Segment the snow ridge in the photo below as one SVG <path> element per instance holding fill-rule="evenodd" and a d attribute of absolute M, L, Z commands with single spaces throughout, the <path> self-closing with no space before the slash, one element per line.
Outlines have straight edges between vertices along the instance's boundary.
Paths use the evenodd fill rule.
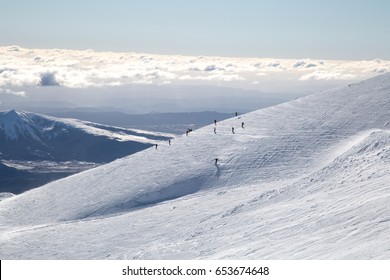
<path fill-rule="evenodd" d="M 36 140 L 40 140 L 37 134 L 35 121 L 27 114 L 25 112 L 21 112 L 14 110 L 10 110 L 2 115 L 0 119 L 0 126 L 4 129 L 6 137 L 11 140 L 17 140 L 21 136 L 27 137 L 31 137 Z"/>
<path fill-rule="evenodd" d="M 165 143 L 99 167 L 46 185 L 40 188 L 0 201 L 0 244 L 6 257 L 22 258 L 28 256 L 35 258 L 149 258 L 153 259 L 198 258 L 294 259 L 311 258 L 389 258 L 390 176 L 390 73 L 363 82 L 306 97 L 229 119 L 200 129 L 173 139 L 171 145 Z M 12 242 L 19 242 L 27 237 L 35 237 L 21 248 L 16 249 Z M 36 248 L 40 241 L 45 239 L 50 250 Z M 48 245 L 55 240 L 63 241 L 58 247 Z M 83 246 L 74 246 L 74 240 L 82 241 Z"/>

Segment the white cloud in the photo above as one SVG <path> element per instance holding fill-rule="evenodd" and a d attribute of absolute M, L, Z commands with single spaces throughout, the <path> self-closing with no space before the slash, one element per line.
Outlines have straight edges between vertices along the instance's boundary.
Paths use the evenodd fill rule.
<path fill-rule="evenodd" d="M 315 72 L 307 74 L 304 75 L 299 78 L 300 81 L 315 80 L 352 80 L 356 78 L 356 76 L 352 74 L 344 74 L 336 72 L 331 72 L 317 71 L 319 72 Z"/>
<path fill-rule="evenodd" d="M 217 70 L 221 70 L 216 66 L 214 65 L 209 65 L 205 67 L 204 70 L 204 71 L 209 72 Z"/>
<path fill-rule="evenodd" d="M 275 61 L 270 63 L 266 66 L 271 67 L 280 67 L 281 66 L 280 61 Z"/>
<path fill-rule="evenodd" d="M 16 52 L 20 51 L 20 47 L 18 46 L 10 46 L 5 48 L 7 49 L 7 50 L 11 52 Z"/>
<path fill-rule="evenodd" d="M 60 85 L 56 79 L 55 73 L 51 72 L 45 72 L 40 75 L 40 80 L 38 84 L 38 85 L 43 86 L 58 86 Z"/>
<path fill-rule="evenodd" d="M 82 51 L 61 49 L 27 49 L 16 46 L 0 47 L 0 88 L 7 88 L 35 86 L 59 85 L 66 88 L 78 88 L 123 86 L 135 84 L 149 84 L 160 85 L 169 83 L 173 85 L 197 84 L 220 85 L 272 91 L 272 82 L 277 87 L 283 82 L 287 83 L 311 81 L 327 81 L 360 80 L 390 71 L 390 62 L 378 59 L 370 61 L 345 61 L 301 59 L 249 58 L 166 55 L 135 53 L 98 52 L 91 50 Z M 263 88 L 266 83 L 267 88 Z"/>
<path fill-rule="evenodd" d="M 312 68 L 317 67 L 325 64 L 324 63 L 323 61 L 315 61 L 308 59 L 302 59 L 304 60 L 299 60 L 295 61 L 295 62 L 292 66 L 292 67 L 297 68 L 303 69 L 304 68 Z"/>
<path fill-rule="evenodd" d="M 26 95 L 25 91 L 15 91 L 8 89 L 0 89 L 0 94 L 14 95 L 15 96 L 25 97 Z"/>

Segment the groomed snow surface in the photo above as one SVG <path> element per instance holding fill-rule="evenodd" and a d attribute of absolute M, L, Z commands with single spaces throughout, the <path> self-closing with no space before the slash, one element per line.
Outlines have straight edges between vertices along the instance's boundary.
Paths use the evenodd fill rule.
<path fill-rule="evenodd" d="M 208 126 L 173 139 L 170 145 L 164 143 L 105 165 L 0 201 L 0 259 L 390 259 L 390 73 L 363 82 L 324 92 L 236 117 Z"/>

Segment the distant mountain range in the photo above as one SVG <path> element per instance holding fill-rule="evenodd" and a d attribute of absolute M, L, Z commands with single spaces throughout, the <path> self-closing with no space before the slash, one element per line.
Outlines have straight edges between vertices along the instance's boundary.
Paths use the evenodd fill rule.
<path fill-rule="evenodd" d="M 205 126 L 211 123 L 215 120 L 219 121 L 230 118 L 235 115 L 236 112 L 224 113 L 213 111 L 191 112 L 160 113 L 154 112 L 143 114 L 131 114 L 113 111 L 109 111 L 87 108 L 75 108 L 73 109 L 64 109 L 54 112 L 48 109 L 44 109 L 42 113 L 61 118 L 75 118 L 81 120 L 104 124 L 112 126 L 128 127 L 152 131 L 158 131 L 177 134 L 183 134 L 188 128 L 195 129 Z"/>
<path fill-rule="evenodd" d="M 51 117 L 39 114 L 20 111 L 12 110 L 5 112 L 0 112 L 0 158 L 4 159 L 21 160 L 41 160 L 64 161 L 74 160 L 96 162 L 100 163 L 112 161 L 113 160 L 141 150 L 161 141 L 166 141 L 173 136 L 168 134 L 154 133 L 144 131 L 127 129 L 70 119 L 63 119 Z"/>
<path fill-rule="evenodd" d="M 62 119 L 34 113 L 14 110 L 4 112 L 0 112 L 0 160 L 4 161 L 0 168 L 0 191 L 20 192 L 48 181 L 69 175 L 86 168 L 86 164 L 80 164 L 80 169 L 75 167 L 70 171 L 64 168 L 59 172 L 52 169 L 53 172 L 42 172 L 32 167 L 38 162 L 44 162 L 58 169 L 58 163 L 62 161 L 65 166 L 71 161 L 73 168 L 76 162 L 105 163 L 142 150 L 173 137 L 173 135 L 165 133 L 155 133 L 146 131 L 127 129 L 72 119 Z M 17 166 L 24 166 L 25 171 L 14 168 L 14 161 L 18 161 Z M 42 173 L 38 177 L 36 173 Z"/>

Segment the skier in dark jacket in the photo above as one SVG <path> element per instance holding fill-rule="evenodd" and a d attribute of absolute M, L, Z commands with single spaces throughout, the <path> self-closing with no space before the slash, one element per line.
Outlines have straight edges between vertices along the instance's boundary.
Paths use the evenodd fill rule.
<path fill-rule="evenodd" d="M 192 129 L 187 129 L 186 134 L 187 137 L 189 133 L 192 132 Z"/>

